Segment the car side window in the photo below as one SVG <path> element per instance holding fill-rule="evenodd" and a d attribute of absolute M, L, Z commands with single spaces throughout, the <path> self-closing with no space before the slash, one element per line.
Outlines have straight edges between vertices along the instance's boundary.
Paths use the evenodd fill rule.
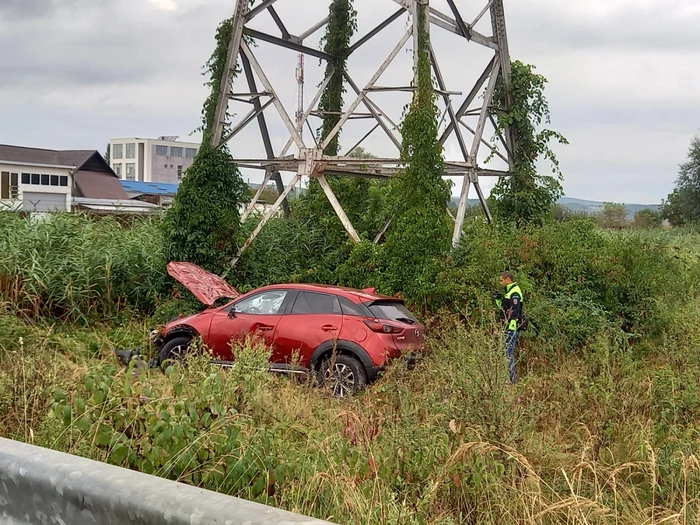
<path fill-rule="evenodd" d="M 275 315 L 279 313 L 285 298 L 288 292 L 280 290 L 273 290 L 256 294 L 237 303 L 233 306 L 234 313 L 240 313 L 256 315 Z"/>
<path fill-rule="evenodd" d="M 343 314 L 349 316 L 354 316 L 365 317 L 368 315 L 364 312 L 363 312 L 360 306 L 353 303 L 345 297 L 340 297 L 340 302 L 342 309 Z"/>
<path fill-rule="evenodd" d="M 341 314 L 342 312 L 337 296 L 310 292 L 300 292 L 298 295 L 291 313 L 294 314 Z"/>

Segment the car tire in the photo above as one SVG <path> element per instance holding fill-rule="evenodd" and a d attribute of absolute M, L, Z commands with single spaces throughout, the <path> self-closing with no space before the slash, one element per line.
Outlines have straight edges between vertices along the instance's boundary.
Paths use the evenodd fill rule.
<path fill-rule="evenodd" d="M 186 354 L 192 341 L 191 337 L 183 336 L 178 336 L 166 342 L 161 348 L 159 354 L 159 362 L 162 367 L 167 366 L 169 361 L 182 361 Z"/>
<path fill-rule="evenodd" d="M 362 363 L 354 357 L 347 355 L 341 354 L 331 356 L 323 360 L 318 372 L 318 381 L 320 385 L 330 389 L 334 397 L 341 398 L 350 396 L 359 391 L 367 385 L 367 373 Z"/>

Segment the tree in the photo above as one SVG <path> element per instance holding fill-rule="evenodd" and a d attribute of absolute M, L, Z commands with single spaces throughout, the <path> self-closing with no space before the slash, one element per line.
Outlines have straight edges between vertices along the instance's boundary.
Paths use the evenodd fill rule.
<path fill-rule="evenodd" d="M 105 160 L 107 164 L 110 164 L 111 158 L 111 153 L 110 155 L 111 149 L 111 147 L 109 143 L 108 143 L 106 147 L 106 151 L 104 157 Z"/>
<path fill-rule="evenodd" d="M 348 156 L 356 158 L 368 159 L 377 158 L 376 156 L 369 152 L 365 150 L 365 148 L 359 146 L 354 148 L 351 152 L 348 153 Z"/>
<path fill-rule="evenodd" d="M 674 191 L 662 205 L 662 215 L 674 225 L 680 225 L 688 223 L 700 223 L 700 134 L 692 139 L 687 159 L 679 168 L 679 173 Z"/>
<path fill-rule="evenodd" d="M 661 214 L 664 219 L 668 220 L 672 226 L 682 226 L 686 224 L 686 220 L 683 208 L 683 194 L 676 188 L 673 193 L 669 195 L 667 199 L 662 202 L 661 209 Z"/>
<path fill-rule="evenodd" d="M 534 67 L 518 61 L 513 61 L 511 77 L 513 104 L 508 108 L 505 84 L 501 76 L 498 82 L 494 97 L 494 107 L 497 117 L 497 131 L 504 135 L 506 128 L 511 127 L 515 143 L 513 157 L 512 176 L 501 178 L 494 189 L 492 195 L 495 199 L 495 211 L 500 218 L 508 222 L 514 222 L 520 227 L 530 224 L 541 224 L 552 212 L 552 207 L 564 193 L 561 184 L 562 177 L 557 157 L 548 145 L 553 139 L 561 144 L 568 144 L 567 139 L 559 133 L 548 129 L 540 129 L 542 125 L 551 123 L 548 103 L 544 95 L 544 88 L 547 81 L 545 77 L 534 73 Z M 552 163 L 552 176 L 538 174 L 536 165 L 540 157 Z"/>
<path fill-rule="evenodd" d="M 604 205 L 600 219 L 602 227 L 610 229 L 621 229 L 628 226 L 627 213 L 625 205 L 616 203 L 606 202 Z"/>
<path fill-rule="evenodd" d="M 658 228 L 662 225 L 663 219 L 661 213 L 656 210 L 646 208 L 636 212 L 634 218 L 633 225 L 635 228 L 646 229 Z"/>

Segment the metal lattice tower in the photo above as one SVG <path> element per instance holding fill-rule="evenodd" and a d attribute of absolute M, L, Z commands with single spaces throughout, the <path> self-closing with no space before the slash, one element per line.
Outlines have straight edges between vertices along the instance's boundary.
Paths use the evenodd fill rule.
<path fill-rule="evenodd" d="M 236 0 L 232 37 L 229 47 L 226 73 L 219 96 L 213 145 L 220 148 L 257 119 L 260 140 L 265 150 L 265 158 L 244 158 L 234 153 L 235 162 L 241 167 L 265 171 L 264 181 L 243 216 L 243 221 L 249 216 L 260 194 L 270 181 L 275 181 L 280 197 L 263 217 L 239 252 L 237 260 L 281 206 L 287 211 L 287 196 L 303 178 L 316 178 L 349 235 L 357 243 L 360 238 L 325 178 L 326 174 L 384 179 L 392 177 L 401 170 L 400 156 L 401 140 L 397 124 L 372 98 L 377 93 L 411 93 L 416 85 L 391 87 L 379 86 L 378 81 L 402 51 L 413 48 L 413 75 L 416 70 L 419 10 L 424 10 L 427 31 L 436 28 L 456 35 L 456 47 L 450 53 L 459 53 L 462 47 L 479 46 L 489 51 L 490 60 L 485 66 L 465 67 L 464 83 L 456 88 L 467 88 L 462 91 L 449 91 L 439 64 L 441 58 L 435 50 L 431 34 L 430 56 L 438 100 L 443 110 L 441 145 L 453 140 L 459 146 L 459 158 L 445 158 L 445 177 L 462 179 L 463 183 L 453 236 L 453 245 L 460 242 L 471 186 L 475 189 L 486 217 L 491 221 L 491 214 L 479 181 L 481 177 L 501 177 L 510 175 L 514 138 L 510 129 L 490 142 L 484 139 L 486 127 L 496 130 L 492 100 L 497 81 L 501 77 L 505 85 L 507 104 L 511 104 L 510 81 L 511 68 L 503 4 L 503 0 L 461 0 L 462 7 L 481 8 L 471 23 L 467 23 L 453 0 L 444 0 L 451 13 L 447 14 L 431 7 L 430 0 L 374 0 L 398 5 L 398 9 L 370 31 L 356 36 L 349 50 L 350 56 L 402 18 L 407 29 L 362 89 L 355 81 L 352 68 L 348 67 L 344 80 L 352 101 L 342 112 L 339 122 L 322 143 L 305 143 L 302 129 L 305 124 L 313 131 L 308 119 L 324 115 L 317 109 L 321 95 L 331 79 L 330 75 L 321 82 L 318 91 L 302 115 L 296 115 L 297 108 L 285 106 L 257 57 L 258 48 L 250 45 L 246 41 L 264 42 L 326 61 L 333 59 L 323 51 L 305 44 L 309 37 L 323 28 L 328 21 L 327 15 L 299 36 L 291 34 L 274 5 L 293 2 L 298 8 L 304 0 L 263 0 L 250 9 L 250 0 Z M 396 155 L 385 158 L 360 159 L 347 156 L 327 156 L 322 151 L 351 119 L 370 119 L 375 126 L 349 151 L 362 144 L 375 130 L 381 129 L 396 149 Z M 278 151 L 274 151 L 266 119 L 271 113 L 281 120 L 287 133 L 286 144 Z M 231 100 L 251 105 L 252 109 L 223 136 Z M 267 11 L 281 34 L 277 36 L 254 29 L 251 23 Z M 492 170 L 479 164 L 479 154 L 488 151 L 492 158 L 499 158 L 505 168 Z M 286 186 L 282 181 L 281 172 L 290 172 L 295 175 Z M 232 74 L 240 57 L 243 75 L 238 78 Z M 389 224 L 376 237 L 378 243 Z M 361 104 L 369 113 L 358 113 Z M 468 117 L 475 119 L 471 126 L 467 121 Z M 289 152 L 296 145 L 296 153 Z"/>

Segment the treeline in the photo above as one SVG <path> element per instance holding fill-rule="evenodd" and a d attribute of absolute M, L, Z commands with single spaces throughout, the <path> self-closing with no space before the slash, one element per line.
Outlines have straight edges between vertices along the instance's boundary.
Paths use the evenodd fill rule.
<path fill-rule="evenodd" d="M 598 212 L 591 212 L 580 210 L 573 210 L 558 204 L 553 207 L 552 212 L 554 219 L 561 222 L 577 218 L 586 218 L 594 220 L 601 227 L 607 229 L 616 229 L 618 230 L 630 228 L 637 229 L 654 229 L 661 228 L 665 223 L 664 215 L 662 210 L 647 208 L 637 210 L 630 219 L 626 206 L 620 203 L 605 202 L 602 210 Z"/>

